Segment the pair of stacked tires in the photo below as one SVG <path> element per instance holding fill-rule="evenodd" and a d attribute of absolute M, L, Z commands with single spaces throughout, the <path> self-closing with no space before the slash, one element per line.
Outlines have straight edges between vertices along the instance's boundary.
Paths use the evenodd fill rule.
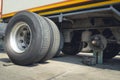
<path fill-rule="evenodd" d="M 13 17 L 10 20 L 7 27 L 5 35 L 5 47 L 8 55 L 12 62 L 19 65 L 28 65 L 39 62 L 43 62 L 55 56 L 59 49 L 60 45 L 60 34 L 58 29 L 56 25 L 49 19 L 45 17 L 42 17 L 34 13 L 31 13 L 26 11 L 22 11 L 18 13 Z"/>

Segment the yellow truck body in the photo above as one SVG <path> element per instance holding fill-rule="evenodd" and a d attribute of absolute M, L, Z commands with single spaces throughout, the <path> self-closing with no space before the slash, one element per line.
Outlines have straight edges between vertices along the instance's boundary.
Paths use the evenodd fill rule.
<path fill-rule="evenodd" d="M 2 18 L 6 18 L 12 16 L 17 12 L 24 10 L 27 10 L 31 12 L 36 12 L 41 15 L 51 15 L 63 12 L 68 12 L 77 10 L 86 9 L 97 7 L 108 5 L 118 3 L 120 2 L 120 0 L 0 0 L 0 17 Z"/>

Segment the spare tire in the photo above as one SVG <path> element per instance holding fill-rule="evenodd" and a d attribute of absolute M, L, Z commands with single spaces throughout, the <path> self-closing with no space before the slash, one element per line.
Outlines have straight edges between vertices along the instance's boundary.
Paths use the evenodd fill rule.
<path fill-rule="evenodd" d="M 18 13 L 14 16 L 10 20 L 7 27 L 5 34 L 5 48 L 9 57 L 13 63 L 20 65 L 29 65 L 34 63 L 41 59 L 45 56 L 47 51 L 48 51 L 50 44 L 50 39 L 51 35 L 50 35 L 51 33 L 49 27 L 42 17 L 38 17 L 38 15 L 36 14 L 31 13 L 26 11 L 22 11 Z"/>

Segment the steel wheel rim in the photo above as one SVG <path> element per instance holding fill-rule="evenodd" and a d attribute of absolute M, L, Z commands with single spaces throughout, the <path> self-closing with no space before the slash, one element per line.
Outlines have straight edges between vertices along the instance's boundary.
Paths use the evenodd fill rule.
<path fill-rule="evenodd" d="M 27 50 L 29 47 L 31 43 L 32 37 L 32 33 L 30 27 L 27 23 L 23 22 L 19 22 L 14 25 L 12 30 L 10 34 L 10 45 L 14 51 L 18 53 L 22 53 L 26 51 L 24 50 Z"/>

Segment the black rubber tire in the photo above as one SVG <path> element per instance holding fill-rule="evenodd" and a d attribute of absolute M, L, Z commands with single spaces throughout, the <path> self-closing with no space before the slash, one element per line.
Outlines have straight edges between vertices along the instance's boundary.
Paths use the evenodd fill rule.
<path fill-rule="evenodd" d="M 64 45 L 62 51 L 64 54 L 72 55 L 76 55 L 77 54 L 81 51 L 83 47 L 83 43 L 81 41 L 81 37 L 80 39 L 81 33 L 81 31 L 75 31 L 74 30 L 72 39 L 70 43 L 64 43 Z"/>
<path fill-rule="evenodd" d="M 58 57 L 59 56 L 61 51 L 62 51 L 64 44 L 64 40 L 63 35 L 64 34 L 60 33 L 60 43 L 59 48 L 57 52 L 54 57 Z"/>
<path fill-rule="evenodd" d="M 47 51 L 48 51 L 50 44 L 50 39 L 51 35 L 50 35 L 51 33 L 49 27 L 46 22 L 42 17 L 38 17 L 38 15 L 36 14 L 25 11 L 22 11 L 18 13 L 13 17 L 12 18 L 9 22 L 5 33 L 5 48 L 9 57 L 13 63 L 20 65 L 29 65 L 34 63 L 38 61 L 39 60 L 40 60 L 45 56 Z M 12 45 L 10 41 L 10 37 L 12 33 L 12 29 L 13 29 L 15 24 L 21 22 L 21 21 L 26 23 L 28 24 L 30 29 L 31 29 L 32 39 L 29 47 L 23 52 L 19 53 L 13 49 Z"/>
<path fill-rule="evenodd" d="M 104 60 L 109 59 L 111 59 L 117 55 L 120 51 L 120 45 L 116 43 L 110 43 L 108 44 L 107 45 L 107 46 L 105 50 L 103 52 L 103 58 Z"/>
<path fill-rule="evenodd" d="M 54 57 L 58 50 L 60 45 L 60 33 L 58 28 L 57 27 L 57 26 L 53 21 L 46 17 L 43 18 L 48 22 L 49 26 L 52 30 L 53 34 L 52 36 L 53 38 L 51 42 L 52 43 L 47 54 L 45 56 L 40 62 L 45 62 L 45 61 Z"/>
<path fill-rule="evenodd" d="M 80 44 L 69 43 L 65 43 L 63 48 L 62 51 L 64 54 L 71 55 L 75 55 L 79 53 L 81 51 L 82 47 L 82 43 Z"/>
<path fill-rule="evenodd" d="M 46 30 L 46 31 L 44 31 L 45 33 L 44 33 L 46 36 L 43 37 L 46 37 L 46 39 L 48 38 L 50 38 L 48 39 L 49 40 L 49 46 L 47 46 L 47 43 L 46 40 L 44 40 L 44 44 L 46 44 L 47 47 L 43 47 L 43 49 L 40 51 L 41 52 L 43 51 L 44 57 L 40 57 L 36 62 L 44 62 L 49 59 L 52 58 L 52 56 L 54 56 L 54 52 L 49 52 L 52 51 L 52 47 L 51 46 L 53 46 L 54 47 L 54 42 L 56 42 L 57 39 L 55 38 L 55 41 L 54 41 L 54 32 L 53 32 L 52 28 L 48 22 L 47 20 L 49 20 L 51 22 L 51 20 L 47 18 L 38 15 L 39 15 L 34 13 L 38 19 L 39 18 L 39 21 L 42 21 L 44 23 L 43 27 L 44 27 L 44 30 Z M 54 48 L 53 49 L 56 49 L 57 48 L 57 46 Z M 57 37 L 59 37 L 59 35 L 56 35 Z M 45 49 L 44 48 L 47 48 L 47 50 Z M 52 22 L 55 25 L 54 23 Z M 49 32 L 49 35 L 48 32 Z M 48 37 L 48 36 L 50 36 Z M 50 53 L 52 53 L 50 54 Z M 46 20 L 47 19 L 47 20 Z M 47 32 L 47 33 L 46 32 Z M 57 33 L 56 34 L 57 34 Z M 57 42 L 58 43 L 58 42 Z M 47 56 L 48 56 L 48 57 Z"/>

